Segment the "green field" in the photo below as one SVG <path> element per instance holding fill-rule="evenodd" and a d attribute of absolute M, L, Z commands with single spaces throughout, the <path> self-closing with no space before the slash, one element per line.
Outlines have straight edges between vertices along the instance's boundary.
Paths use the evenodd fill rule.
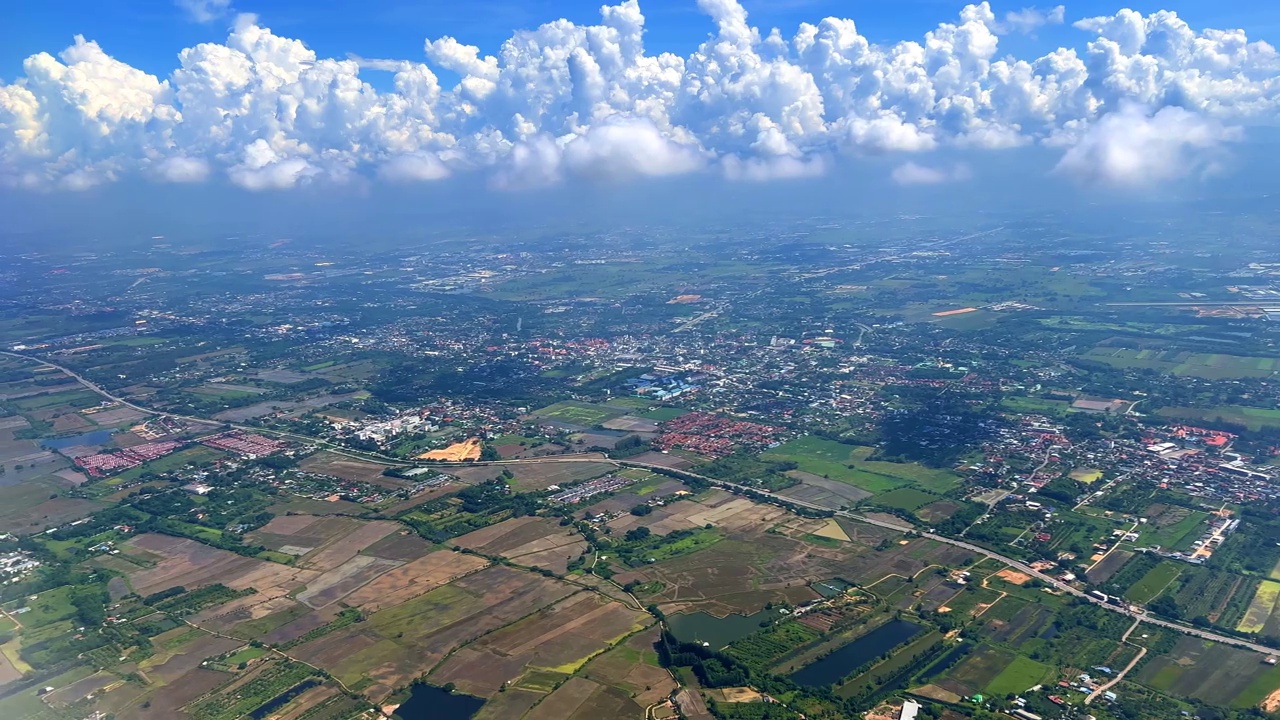
<path fill-rule="evenodd" d="M 1180 563 L 1166 560 L 1157 565 L 1149 571 L 1125 592 L 1125 597 L 1132 602 L 1142 604 L 1150 602 L 1176 578 L 1182 573 L 1182 567 Z"/>
<path fill-rule="evenodd" d="M 663 407 L 659 407 L 647 411 L 636 413 L 636 416 L 659 422 L 675 419 L 689 412 L 678 408 Z"/>
<path fill-rule="evenodd" d="M 1185 537 L 1197 530 L 1208 516 L 1208 513 L 1201 511 L 1191 511 L 1186 518 L 1162 528 L 1147 528 L 1142 534 L 1141 540 L 1142 544 L 1158 545 L 1163 548 L 1170 549 L 1176 548 Z"/>
<path fill-rule="evenodd" d="M 1070 402 L 1063 400 L 1056 400 L 1028 397 L 1014 396 L 1004 398 L 1001 402 L 1002 407 L 1015 412 L 1054 415 L 1065 414 L 1070 408 Z"/>
<path fill-rule="evenodd" d="M 882 494 L 898 488 L 914 486 L 937 493 L 943 493 L 957 485 L 959 477 L 947 470 L 932 469 L 916 464 L 869 461 L 865 459 L 873 452 L 871 448 L 846 444 L 813 436 L 803 436 L 761 455 L 765 461 L 792 461 L 798 464 L 798 469 L 852 485 L 876 494 Z"/>
<path fill-rule="evenodd" d="M 77 390 L 66 392 L 44 395 L 39 395 L 12 401 L 14 405 L 24 411 L 31 411 L 55 407 L 60 405 L 79 409 L 91 407 L 102 402 L 102 397 L 88 390 Z"/>
<path fill-rule="evenodd" d="M 908 487 L 895 489 L 875 497 L 875 502 L 880 505 L 897 508 L 913 512 L 921 507 L 939 499 L 939 497 L 915 488 Z"/>
<path fill-rule="evenodd" d="M 1259 431 L 1265 428 L 1280 428 L 1280 410 L 1274 409 L 1239 406 L 1219 406 L 1212 408 L 1165 407 L 1158 410 L 1157 415 L 1191 422 L 1212 421 L 1243 425 L 1254 431 Z"/>
<path fill-rule="evenodd" d="M 1280 582 L 1265 580 L 1260 583 L 1243 618 L 1239 622 L 1236 628 L 1239 632 L 1254 633 L 1262 631 L 1280 599 Z"/>
<path fill-rule="evenodd" d="M 1049 666 L 1022 656 L 1018 656 L 987 685 L 987 693 L 994 696 L 1002 696 L 1009 693 L 1020 693 L 1035 685 L 1040 684 L 1048 675 L 1050 671 Z"/>
<path fill-rule="evenodd" d="M 590 427 L 598 425 L 608 420 L 621 416 L 627 412 L 623 409 L 571 401 L 563 401 L 538 410 L 532 413 L 541 418 Z"/>
<path fill-rule="evenodd" d="M 1251 377 L 1270 377 L 1277 369 L 1277 360 L 1273 358 L 1199 353 L 1175 350 L 1145 349 L 1099 346 L 1082 355 L 1086 359 L 1104 362 L 1118 368 L 1151 369 L 1179 376 L 1191 376 L 1209 379 L 1235 379 Z"/>

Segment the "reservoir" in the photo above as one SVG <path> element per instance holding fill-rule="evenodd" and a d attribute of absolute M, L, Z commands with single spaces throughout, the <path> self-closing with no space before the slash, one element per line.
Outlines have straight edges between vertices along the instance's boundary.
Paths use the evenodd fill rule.
<path fill-rule="evenodd" d="M 762 610 L 750 616 L 737 614 L 729 615 L 722 618 L 703 612 L 674 614 L 666 617 L 667 624 L 672 634 L 681 642 L 707 643 L 708 647 L 717 650 L 762 629 L 761 622 L 767 620 L 772 621 L 781 615 L 775 610 Z"/>
<path fill-rule="evenodd" d="M 910 640 L 925 630 L 924 626 L 904 620 L 892 620 L 863 636 L 841 647 L 825 657 L 804 667 L 791 675 L 790 679 L 801 685 L 811 687 L 821 687 L 835 684 L 855 670 L 886 652 Z"/>
<path fill-rule="evenodd" d="M 394 716 L 403 720 L 470 720 L 485 703 L 484 699 L 456 692 L 448 692 L 442 688 L 422 683 L 416 683 L 412 688 L 410 698 L 395 711 Z"/>
<path fill-rule="evenodd" d="M 99 430 L 75 436 L 41 440 L 41 445 L 48 449 L 57 450 L 75 446 L 84 446 L 99 445 L 107 443 L 115 432 L 111 430 Z"/>

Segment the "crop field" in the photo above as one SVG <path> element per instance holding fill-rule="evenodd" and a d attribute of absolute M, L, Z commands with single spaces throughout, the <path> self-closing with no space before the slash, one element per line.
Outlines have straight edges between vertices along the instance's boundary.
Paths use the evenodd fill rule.
<path fill-rule="evenodd" d="M 1087 359 L 1101 361 L 1119 368 L 1152 369 L 1180 376 L 1190 376 L 1208 379 L 1234 379 L 1254 377 L 1270 377 L 1279 367 L 1275 358 L 1197 353 L 1177 350 L 1137 349 L 1100 346 L 1092 349 L 1083 356 Z"/>
<path fill-rule="evenodd" d="M 1262 663 L 1257 653 L 1189 637 L 1180 637 L 1172 651 L 1156 656 L 1144 665 L 1136 674 L 1137 681 L 1162 692 L 1198 698 L 1212 704 L 1245 707 L 1258 703 L 1280 683 L 1280 674 L 1275 667 Z"/>
<path fill-rule="evenodd" d="M 803 436 L 761 455 L 763 460 L 796 462 L 800 470 L 828 479 L 840 481 L 874 494 L 884 493 L 897 488 L 912 486 L 939 494 L 958 485 L 958 477 L 949 471 L 932 469 L 916 464 L 867 461 L 872 449 L 827 440 L 813 436 Z"/>
<path fill-rule="evenodd" d="M 284 585 L 301 585 L 303 580 L 316 574 L 238 555 L 204 545 L 188 539 L 154 534 L 144 534 L 135 537 L 123 546 L 126 552 L 138 551 L 156 559 L 154 567 L 136 568 L 129 574 L 128 581 L 133 590 L 143 596 L 180 585 L 190 590 L 217 582 L 236 589 L 254 587 L 265 596 L 270 596 L 268 589 Z"/>
<path fill-rule="evenodd" d="M 490 565 L 488 561 L 478 556 L 441 550 L 424 555 L 385 573 L 346 597 L 345 603 L 369 613 L 394 607 Z"/>
<path fill-rule="evenodd" d="M 302 664 L 279 660 L 259 664 L 249 672 L 190 706 L 188 713 L 193 720 L 231 720 L 242 717 L 311 677 L 316 671 Z"/>
<path fill-rule="evenodd" d="M 813 560 L 805 557 L 806 545 L 782 537 L 762 535 L 751 542 L 727 539 L 693 554 L 653 564 L 628 573 L 621 573 L 615 578 L 622 582 L 632 579 L 660 583 L 661 590 L 643 601 L 657 602 L 669 611 L 684 608 L 694 608 L 719 616 L 735 613 L 755 613 L 767 602 L 815 596 L 806 586 L 809 581 L 832 576 Z"/>
<path fill-rule="evenodd" d="M 530 462 L 497 467 L 469 467 L 449 468 L 449 472 L 465 482 L 478 483 L 496 478 L 505 468 L 515 476 L 511 483 L 517 491 L 526 492 L 542 490 L 552 485 L 566 486 L 578 482 L 602 476 L 616 469 L 613 465 L 606 463 L 568 462 Z"/>
<path fill-rule="evenodd" d="M 1176 561 L 1164 560 L 1146 573 L 1124 593 L 1125 598 L 1134 603 L 1145 604 L 1154 599 L 1182 573 L 1184 565 Z M 1278 595 L 1280 595 L 1280 584 L 1277 584 Z"/>
<path fill-rule="evenodd" d="M 1253 593 L 1252 585 L 1244 577 L 1200 566 L 1187 568 L 1162 594 L 1174 598 L 1185 617 L 1207 616 L 1211 621 L 1218 621 L 1220 612 L 1232 605 L 1236 595 L 1243 592 Z"/>
<path fill-rule="evenodd" d="M 431 674 L 429 680 L 434 684 L 453 683 L 469 694 L 487 697 L 496 694 L 503 683 L 519 677 L 528 669 L 540 669 L 563 674 L 573 674 L 594 656 L 653 621 L 647 614 L 601 598 L 593 593 L 580 592 L 461 648 Z"/>
<path fill-rule="evenodd" d="M 383 475 L 386 465 L 362 461 L 325 451 L 321 451 L 306 458 L 299 464 L 299 469 L 309 472 L 328 475 L 346 480 L 370 483 L 393 489 L 406 487 L 405 481 Z"/>
<path fill-rule="evenodd" d="M 334 603 L 388 571 L 402 564 L 398 561 L 387 560 L 366 555 L 354 556 L 343 564 L 308 582 L 306 590 L 295 595 L 299 601 L 313 608 L 322 608 Z"/>
<path fill-rule="evenodd" d="M 531 413 L 540 418 L 590 428 L 626 414 L 626 410 L 602 405 L 594 405 L 586 403 L 571 401 L 566 401 L 553 404 Z"/>
<path fill-rule="evenodd" d="M 860 501 L 873 496 L 870 492 L 836 480 L 827 479 L 813 473 L 800 470 L 786 472 L 789 477 L 800 481 L 800 484 L 778 491 L 783 496 L 816 504 L 833 509 L 856 505 Z"/>
<path fill-rule="evenodd" d="M 901 509 L 912 512 L 939 499 L 936 495 L 914 488 L 899 488 L 882 494 L 875 497 L 876 504 Z"/>
<path fill-rule="evenodd" d="M 479 551 L 487 555 L 501 555 L 521 565 L 532 567 L 545 567 L 557 572 L 565 572 L 568 563 L 587 550 L 587 545 L 580 535 L 546 518 L 523 517 L 510 519 L 456 538 L 454 544 Z"/>
<path fill-rule="evenodd" d="M 1265 428 L 1280 428 L 1280 410 L 1272 408 L 1260 408 L 1241 406 L 1219 406 L 1212 408 L 1165 407 L 1158 410 L 1157 414 L 1165 417 L 1194 422 L 1206 420 L 1243 425 L 1254 431 L 1259 431 Z"/>
<path fill-rule="evenodd" d="M 489 632 L 550 605 L 574 593 L 577 588 L 533 573 L 497 566 L 469 575 L 400 604 L 369 614 L 365 622 L 356 623 L 295 647 L 290 654 L 325 669 L 350 687 L 354 686 L 376 701 L 386 697 L 395 688 L 405 685 L 439 662 L 454 649 Z"/>
<path fill-rule="evenodd" d="M 1092 584 L 1101 584 L 1106 582 L 1120 571 L 1135 555 L 1134 551 L 1124 550 L 1114 550 L 1087 571 L 1086 576 Z"/>
<path fill-rule="evenodd" d="M 626 415 L 606 421 L 601 425 L 606 429 L 642 433 L 655 433 L 659 431 L 658 419 L 653 419 L 631 415 Z M 662 421 L 673 419 L 684 413 L 676 413 L 668 417 L 662 417 Z"/>
<path fill-rule="evenodd" d="M 1140 542 L 1144 545 L 1156 545 L 1168 549 L 1179 548 L 1188 536 L 1199 531 L 1208 514 L 1203 511 L 1174 507 L 1162 513 L 1160 518 L 1153 518 L 1147 527 L 1141 534 Z"/>
<path fill-rule="evenodd" d="M 1014 662 L 1016 656 L 1008 651 L 984 645 L 974 650 L 962 661 L 948 671 L 941 680 L 934 683 L 965 698 L 984 691 Z"/>
<path fill-rule="evenodd" d="M 1264 631 L 1276 609 L 1277 601 L 1280 601 L 1280 583 L 1272 580 L 1265 580 L 1260 583 L 1251 600 L 1243 618 L 1239 622 L 1236 629 L 1242 632 L 1251 633 L 1259 633 Z"/>
<path fill-rule="evenodd" d="M 1008 693 L 1021 693 L 1033 686 L 1039 684 L 1049 676 L 1051 668 L 1044 664 L 1022 656 L 1017 656 L 986 687 L 986 693 L 995 696 L 1002 696 Z"/>
<path fill-rule="evenodd" d="M 7 532 L 22 535 L 33 533 L 85 517 L 102 508 L 100 503 L 79 498 L 51 497 L 65 490 L 69 484 L 57 477 L 44 475 L 18 484 L 0 487 L 0 526 Z"/>
<path fill-rule="evenodd" d="M 435 549 L 433 545 L 408 529 L 401 529 L 362 549 L 359 553 L 390 560 L 411 561 L 423 556 Z"/>
<path fill-rule="evenodd" d="M 653 648 L 658 638 L 658 629 L 654 627 L 639 632 L 605 652 L 591 659 L 583 668 L 581 674 L 610 686 L 619 688 L 634 696 L 635 703 L 642 707 L 647 707 L 667 697 L 676 687 L 669 673 L 661 668 L 657 655 Z M 626 713 L 615 717 L 630 717 Z"/>

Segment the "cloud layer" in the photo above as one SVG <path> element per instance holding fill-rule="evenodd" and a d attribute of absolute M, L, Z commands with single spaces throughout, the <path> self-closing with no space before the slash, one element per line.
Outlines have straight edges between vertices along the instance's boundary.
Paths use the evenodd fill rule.
<path fill-rule="evenodd" d="M 438 181 L 460 173 L 484 173 L 495 186 L 515 188 L 552 184 L 571 177 L 606 180 L 714 171 L 734 180 L 757 181 L 818 175 L 844 158 L 881 154 L 917 154 L 947 147 L 991 151 L 1037 143 L 1062 149 L 1057 171 L 1085 182 L 1132 185 L 1214 170 L 1224 145 L 1240 137 L 1239 127 L 1280 118 L 1280 55 L 1265 42 L 1250 42 L 1242 30 L 1193 29 L 1170 11 L 1144 16 L 1129 10 L 1073 23 L 1089 39 L 1082 52 L 1063 47 L 1031 61 L 999 55 L 999 36 L 1065 21 L 1064 8 L 1019 10 L 998 18 L 986 2 L 970 6 L 920 39 L 879 46 L 860 35 L 853 20 L 833 18 L 802 24 L 792 37 L 753 27 L 738 0 L 697 0 L 716 28 L 689 56 L 645 53 L 643 16 L 636 0 L 602 8 L 600 24 L 582 26 L 562 19 L 514 35 L 492 56 L 449 36 L 424 42 L 425 61 L 320 58 L 299 40 L 278 36 L 248 13 L 237 16 L 225 44 L 204 43 L 180 52 L 177 69 L 163 80 L 118 61 L 83 36 L 56 56 L 41 52 L 24 61 L 22 77 L 0 88 L 0 182 L 19 186 L 82 189 L 135 173 L 166 182 L 202 182 L 219 176 L 250 190 L 284 189 L 310 182 L 341 182 L 365 174 L 390 182 Z M 965 173 L 900 162 L 894 180 L 905 183 L 960 179 Z M 395 90 L 379 92 L 361 77 L 374 72 L 392 72 Z M 230 2 L 187 2 L 193 14 L 212 17 Z M 461 78 L 445 88 L 436 73 L 441 68 Z"/>

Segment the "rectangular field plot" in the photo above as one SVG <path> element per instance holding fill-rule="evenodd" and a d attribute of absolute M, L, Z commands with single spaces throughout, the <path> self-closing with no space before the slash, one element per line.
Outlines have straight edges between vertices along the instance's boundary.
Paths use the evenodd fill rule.
<path fill-rule="evenodd" d="M 1280 582 L 1267 580 L 1261 582 L 1252 598 L 1244 616 L 1240 621 L 1236 629 L 1242 632 L 1251 633 L 1259 633 L 1264 631 L 1276 610 L 1277 603 L 1280 599 Z"/>
<path fill-rule="evenodd" d="M 646 614 L 590 593 L 578 593 L 542 611 L 491 634 L 459 650 L 428 678 L 435 684 L 453 682 L 466 693 L 487 697 L 496 694 L 503 683 L 516 679 L 528 668 L 566 674 L 574 673 L 593 656 L 611 646 L 650 621 Z"/>
<path fill-rule="evenodd" d="M 1145 604 L 1151 601 L 1178 578 L 1184 568 L 1183 564 L 1175 561 L 1166 560 L 1161 562 L 1145 574 L 1125 592 L 1125 598 L 1135 603 Z"/>
<path fill-rule="evenodd" d="M 565 401 L 534 411 L 533 415 L 541 418 L 584 427 L 591 427 L 622 416 L 626 414 L 626 410 L 618 408 L 572 401 Z"/>
<path fill-rule="evenodd" d="M 1208 703 L 1236 707 L 1246 707 L 1256 704 L 1280 686 L 1280 672 L 1277 667 L 1264 664 L 1258 653 L 1189 637 L 1181 637 L 1171 652 L 1157 656 L 1142 666 L 1136 676 L 1137 681 L 1163 692 L 1175 695 L 1198 698 Z"/>
<path fill-rule="evenodd" d="M 937 493 L 945 492 L 958 484 L 958 476 L 946 470 L 936 470 L 915 464 L 874 461 L 865 460 L 873 450 L 869 448 L 845 444 L 812 436 L 803 436 L 761 455 L 762 459 L 770 461 L 791 461 L 797 464 L 799 470 L 827 479 L 839 481 L 874 494 L 884 493 L 899 487 L 914 487 Z"/>
<path fill-rule="evenodd" d="M 293 648 L 290 653 L 300 659 L 326 669 L 348 686 L 357 688 L 376 701 L 383 699 L 394 689 L 405 685 L 436 664 L 456 648 L 506 624 L 546 607 L 574 593 L 577 587 L 532 573 L 501 567 L 491 567 L 420 595 L 400 604 L 369 614 L 366 621 L 353 624 Z"/>

